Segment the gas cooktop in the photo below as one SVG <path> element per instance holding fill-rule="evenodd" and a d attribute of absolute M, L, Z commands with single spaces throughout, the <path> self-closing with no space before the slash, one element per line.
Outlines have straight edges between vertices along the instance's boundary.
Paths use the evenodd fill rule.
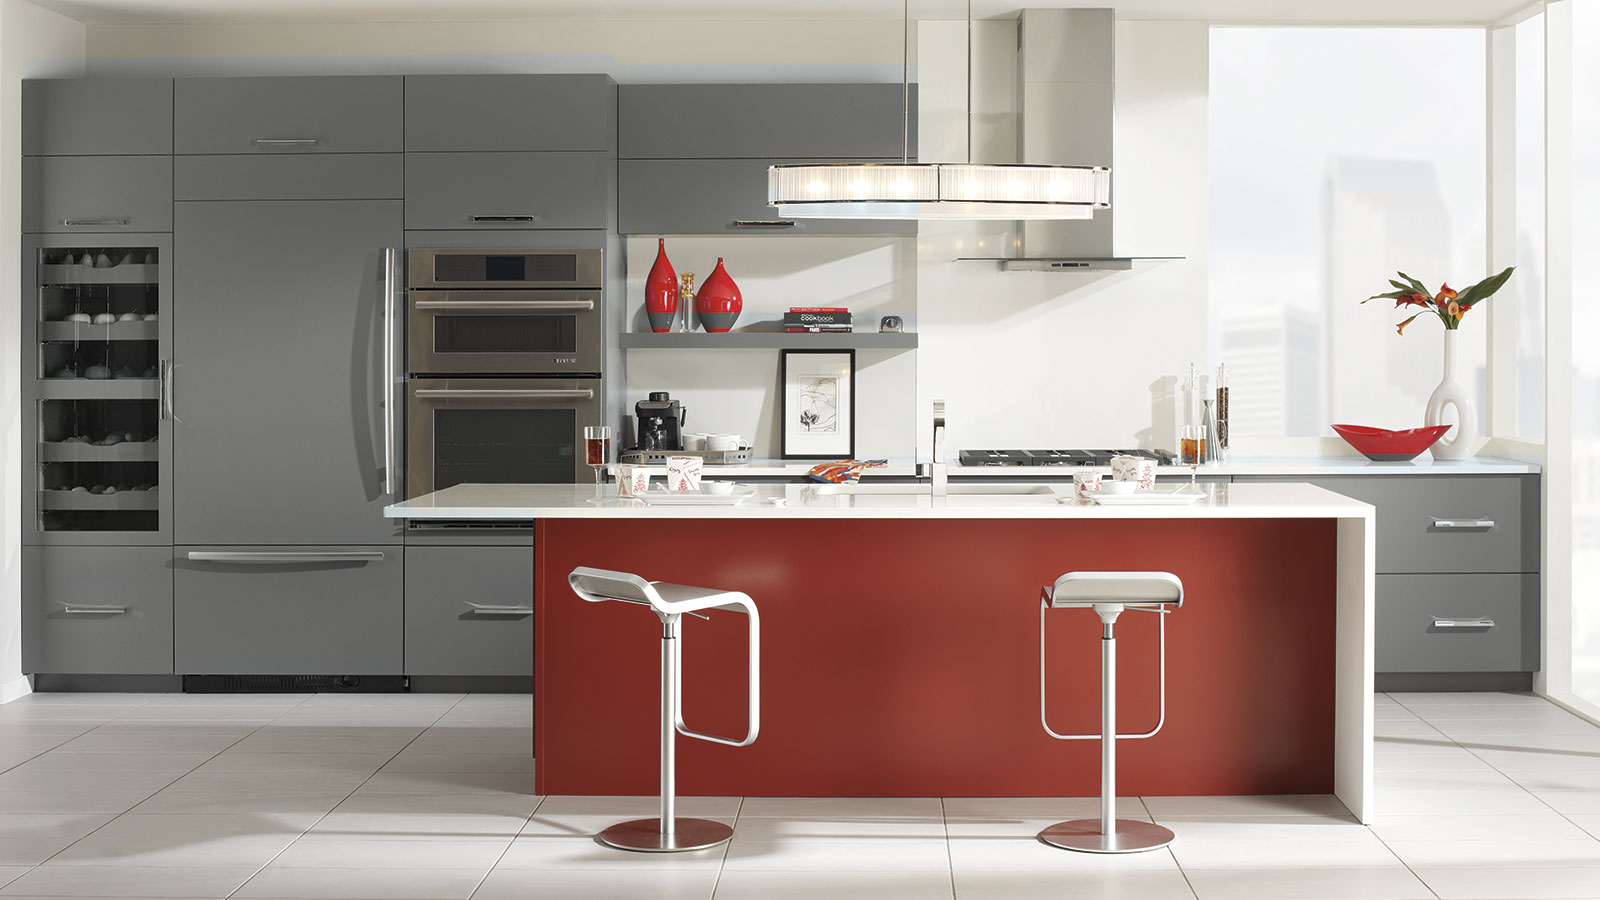
<path fill-rule="evenodd" d="M 1176 455 L 1164 450 L 1057 449 L 1053 450 L 960 450 L 958 456 L 961 466 L 1109 466 L 1113 457 L 1123 455 L 1155 459 L 1160 464 L 1172 465 L 1177 463 Z"/>

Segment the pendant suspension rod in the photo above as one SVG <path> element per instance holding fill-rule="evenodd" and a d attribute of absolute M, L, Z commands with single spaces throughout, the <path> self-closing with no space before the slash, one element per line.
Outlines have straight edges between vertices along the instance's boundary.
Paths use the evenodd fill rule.
<path fill-rule="evenodd" d="M 973 58 L 972 49 L 972 0 L 967 0 L 966 11 L 966 58 L 966 160 L 968 164 L 972 164 L 972 117 L 973 113 L 972 90 L 973 79 L 972 62 Z"/>
<path fill-rule="evenodd" d="M 903 0 L 903 53 L 902 76 L 903 100 L 902 153 L 902 164 L 908 164 L 909 123 L 909 0 Z"/>

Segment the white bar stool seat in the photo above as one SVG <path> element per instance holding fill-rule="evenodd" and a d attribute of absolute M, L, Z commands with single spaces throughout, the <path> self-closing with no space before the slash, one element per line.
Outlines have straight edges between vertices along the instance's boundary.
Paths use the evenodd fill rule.
<path fill-rule="evenodd" d="M 662 622 L 661 676 L 660 815 L 656 818 L 627 821 L 610 826 L 596 836 L 603 843 L 619 849 L 649 852 L 681 852 L 710 848 L 730 840 L 732 827 L 712 820 L 676 817 L 675 742 L 677 734 L 735 747 L 749 746 L 756 740 L 759 729 L 759 615 L 754 601 L 744 593 L 650 581 L 634 574 L 578 566 L 569 575 L 569 584 L 577 595 L 589 602 L 616 601 L 649 606 Z M 742 738 L 729 738 L 692 731 L 683 722 L 681 703 L 681 640 L 678 634 L 678 619 L 685 614 L 706 618 L 702 611 L 721 610 L 744 613 L 748 618 L 748 676 L 749 684 L 748 733 Z"/>
<path fill-rule="evenodd" d="M 1042 842 L 1066 849 L 1095 853 L 1126 853 L 1153 850 L 1168 845 L 1175 837 L 1171 830 L 1149 822 L 1115 818 L 1116 740 L 1150 738 L 1161 730 L 1165 716 L 1165 615 L 1183 604 L 1183 585 L 1175 575 L 1164 572 L 1069 572 L 1059 577 L 1053 586 L 1042 588 L 1040 608 L 1040 652 L 1041 724 L 1051 737 L 1061 740 L 1102 740 L 1102 782 L 1100 818 L 1067 821 L 1051 825 L 1037 835 Z M 1102 728 L 1100 734 L 1066 734 L 1055 732 L 1047 721 L 1046 700 L 1045 614 L 1052 609 L 1078 609 L 1093 608 L 1102 622 Z M 1113 626 L 1121 613 L 1130 610 L 1160 614 L 1160 712 L 1155 727 L 1144 733 L 1118 734 L 1116 730 L 1116 643 Z"/>

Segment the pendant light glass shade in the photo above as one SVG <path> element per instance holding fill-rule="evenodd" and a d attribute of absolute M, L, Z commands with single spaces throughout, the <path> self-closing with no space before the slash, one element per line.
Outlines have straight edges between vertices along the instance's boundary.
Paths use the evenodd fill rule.
<path fill-rule="evenodd" d="M 799 218 L 956 219 L 1088 219 L 1095 210 L 1109 207 L 1110 171 L 1104 167 L 962 164 L 864 164 L 776 165 L 769 168 L 769 203 L 784 217 Z"/>

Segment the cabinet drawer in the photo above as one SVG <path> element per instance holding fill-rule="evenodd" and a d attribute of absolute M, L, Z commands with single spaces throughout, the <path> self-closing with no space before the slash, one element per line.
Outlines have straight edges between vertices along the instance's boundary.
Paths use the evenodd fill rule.
<path fill-rule="evenodd" d="M 1382 672 L 1518 672 L 1538 669 L 1538 619 L 1540 592 L 1539 575 L 1380 575 L 1376 583 L 1376 670 Z"/>
<path fill-rule="evenodd" d="M 32 674 L 173 674 L 173 580 L 171 547 L 24 547 L 23 552 L 23 671 Z"/>
<path fill-rule="evenodd" d="M 90 156 L 82 157 L 25 157 L 22 161 L 22 219 L 24 232 L 53 233 L 171 232 L 173 211 L 172 158 L 161 156 Z"/>
<path fill-rule="evenodd" d="M 168 155 L 172 154 L 173 102 L 173 79 L 55 79 L 25 80 L 22 84 L 23 109 L 22 148 L 23 155 Z"/>
<path fill-rule="evenodd" d="M 409 151 L 524 151 L 569 150 L 615 151 L 616 85 L 604 75 L 428 75 L 405 78 L 405 149 Z"/>
<path fill-rule="evenodd" d="M 782 156 L 833 159 L 901 158 L 905 101 L 901 84 L 631 84 L 619 88 L 619 155 L 624 158 L 752 158 Z M 918 129 L 916 87 L 910 93 L 909 154 L 915 159 Z"/>
<path fill-rule="evenodd" d="M 405 225 L 407 229 L 488 229 L 607 228 L 614 199 L 612 174 L 614 162 L 607 154 L 595 152 L 506 153 L 407 153 L 405 163 Z"/>
<path fill-rule="evenodd" d="M 175 664 L 178 674 L 401 674 L 403 649 L 402 550 L 391 546 L 189 546 L 177 548 L 174 562 Z"/>
<path fill-rule="evenodd" d="M 1422 476 L 1340 477 L 1318 479 L 1254 478 L 1250 481 L 1306 481 L 1377 507 L 1377 573 L 1507 573 L 1536 572 L 1540 570 L 1539 489 L 1538 476 Z"/>
<path fill-rule="evenodd" d="M 403 193 L 403 153 L 380 154 L 197 155 L 177 157 L 174 162 L 175 200 L 321 200 L 402 199 Z"/>
<path fill-rule="evenodd" d="M 529 547 L 427 547 L 407 547 L 405 575 L 405 673 L 414 675 L 533 676 L 533 552 Z"/>
<path fill-rule="evenodd" d="M 669 159 L 639 160 L 625 159 L 618 163 L 619 230 L 625 234 L 711 234 L 736 233 L 821 234 L 916 234 L 915 220 L 784 219 L 767 202 L 769 165 L 797 160 L 763 159 Z"/>
<path fill-rule="evenodd" d="M 270 77 L 177 79 L 175 87 L 174 149 L 177 154 L 396 152 L 403 150 L 403 79 L 398 76 L 336 76 L 328 77 Z"/>

